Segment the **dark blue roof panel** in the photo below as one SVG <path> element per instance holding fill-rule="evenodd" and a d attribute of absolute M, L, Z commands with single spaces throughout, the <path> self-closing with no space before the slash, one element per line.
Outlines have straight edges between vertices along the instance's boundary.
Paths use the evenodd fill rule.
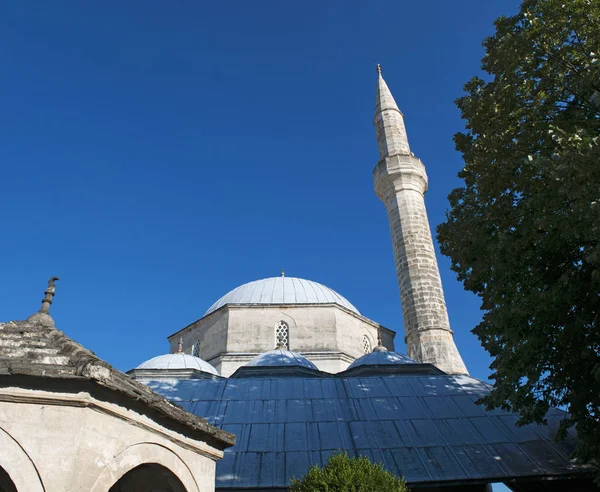
<path fill-rule="evenodd" d="M 474 402 L 489 391 L 489 385 L 468 376 L 397 374 L 350 377 L 254 377 L 186 380 L 170 379 L 142 380 L 155 391 L 180 404 L 187 410 L 236 435 L 238 443 L 225 451 L 225 458 L 217 463 L 217 488 L 270 487 L 285 487 L 293 477 L 301 477 L 313 463 L 322 466 L 335 450 L 346 450 L 351 456 L 364 455 L 412 483 L 462 482 L 480 480 L 499 481 L 518 477 L 548 476 L 589 471 L 568 460 L 574 445 L 573 433 L 566 441 L 556 444 L 553 440 L 559 421 L 565 414 L 553 409 L 548 416 L 550 425 L 516 427 L 517 416 L 500 410 L 488 412 Z"/>

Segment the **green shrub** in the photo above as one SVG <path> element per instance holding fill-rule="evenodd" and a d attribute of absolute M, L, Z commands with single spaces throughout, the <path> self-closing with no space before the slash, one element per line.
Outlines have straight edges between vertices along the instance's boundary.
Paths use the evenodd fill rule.
<path fill-rule="evenodd" d="M 324 467 L 312 466 L 307 473 L 301 480 L 293 479 L 289 490 L 296 492 L 373 492 L 377 491 L 394 492 L 408 492 L 405 482 L 384 469 L 382 465 L 371 463 L 367 457 L 350 458 L 346 453 L 336 453 L 331 456 Z"/>

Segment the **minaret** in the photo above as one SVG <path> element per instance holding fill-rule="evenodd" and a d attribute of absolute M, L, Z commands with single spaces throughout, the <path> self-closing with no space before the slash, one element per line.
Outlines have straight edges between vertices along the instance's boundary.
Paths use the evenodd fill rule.
<path fill-rule="evenodd" d="M 455 344 L 450 326 L 423 195 L 427 189 L 428 179 L 423 163 L 410 152 L 403 116 L 389 90 L 378 65 L 378 81 L 374 123 L 376 130 L 379 154 L 379 161 L 373 172 L 376 195 L 384 202 L 388 213 L 402 306 L 408 356 L 420 362 L 431 363 L 448 374 L 468 374 L 467 370 Z"/>

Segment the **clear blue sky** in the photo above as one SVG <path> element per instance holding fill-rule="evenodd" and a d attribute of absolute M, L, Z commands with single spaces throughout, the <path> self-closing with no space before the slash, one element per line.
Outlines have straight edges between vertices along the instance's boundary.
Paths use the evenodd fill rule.
<path fill-rule="evenodd" d="M 432 227 L 443 220 L 449 191 L 460 184 L 456 176 L 462 164 L 451 137 L 464 126 L 452 101 L 461 95 L 463 83 L 479 72 L 482 39 L 493 32 L 492 19 L 517 11 L 518 1 L 440 0 L 426 2 L 282 1 L 197 2 L 193 1 L 7 1 L 0 3 L 0 79 L 1 245 L 0 320 L 22 319 L 38 309 L 48 276 L 61 276 L 52 312 L 60 329 L 123 371 L 169 349 L 165 337 L 201 316 L 215 300 L 237 285 L 281 272 L 318 281 L 342 293 L 367 316 L 401 333 L 402 318 L 386 213 L 374 193 L 370 174 L 378 158 L 372 121 L 376 80 L 375 63 L 381 63 L 388 83 L 404 113 L 412 150 L 427 166 L 431 186 L 426 198 Z M 473 376 L 486 380 L 490 360 L 470 331 L 480 318 L 479 301 L 457 282 L 446 258 L 439 258 L 455 340 Z M 400 333 L 397 349 L 405 351 Z"/>
<path fill-rule="evenodd" d="M 269 1 L 210 2 L 178 1 L 40 1 L 0 3 L 0 77 L 1 247 L 0 320 L 22 319 L 38 309 L 48 276 L 61 276 L 52 310 L 59 328 L 123 371 L 169 349 L 165 337 L 201 316 L 215 300 L 237 285 L 281 272 L 318 281 L 344 294 L 363 314 L 401 333 L 402 319 L 386 211 L 373 192 L 371 172 L 378 158 L 372 122 L 377 62 L 405 116 L 412 151 L 426 164 L 431 186 L 426 198 L 432 227 L 443 220 L 449 191 L 460 184 L 456 176 L 462 164 L 451 137 L 464 126 L 452 101 L 461 95 L 463 83 L 479 72 L 482 39 L 493 32 L 493 18 L 517 11 L 518 1 L 440 0 L 427 2 Z M 446 258 L 439 259 L 455 339 L 473 376 L 486 380 L 490 360 L 470 331 L 480 318 L 479 301 L 456 281 Z M 405 350 L 400 334 L 397 349 Z"/>

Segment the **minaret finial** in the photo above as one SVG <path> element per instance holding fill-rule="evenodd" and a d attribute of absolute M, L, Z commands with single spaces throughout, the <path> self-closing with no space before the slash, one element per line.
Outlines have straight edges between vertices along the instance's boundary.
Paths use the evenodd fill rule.
<path fill-rule="evenodd" d="M 285 273 L 284 269 L 281 269 L 281 277 L 285 277 Z"/>
<path fill-rule="evenodd" d="M 183 354 L 183 338 L 181 335 L 179 339 L 177 353 L 179 354 Z"/>
<path fill-rule="evenodd" d="M 45 296 L 42 300 L 42 306 L 38 312 L 48 314 L 51 303 L 52 304 L 55 293 L 55 281 L 60 279 L 57 277 L 53 277 L 48 280 L 48 285 L 45 291 Z"/>
<path fill-rule="evenodd" d="M 382 71 L 381 65 L 379 64 L 377 64 L 376 67 L 378 75 L 381 75 Z"/>

